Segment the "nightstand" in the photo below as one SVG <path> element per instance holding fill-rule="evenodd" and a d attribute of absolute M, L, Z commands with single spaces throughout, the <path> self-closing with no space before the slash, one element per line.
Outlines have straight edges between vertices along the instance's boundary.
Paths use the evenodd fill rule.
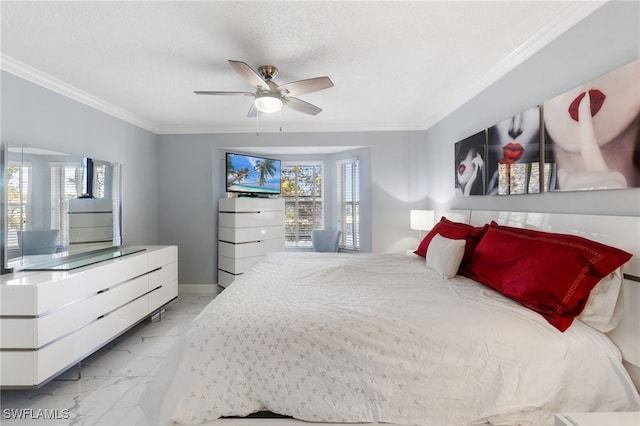
<path fill-rule="evenodd" d="M 563 413 L 555 415 L 555 419 L 554 426 L 636 426 L 640 425 L 640 412 L 593 412 L 589 413 Z"/>

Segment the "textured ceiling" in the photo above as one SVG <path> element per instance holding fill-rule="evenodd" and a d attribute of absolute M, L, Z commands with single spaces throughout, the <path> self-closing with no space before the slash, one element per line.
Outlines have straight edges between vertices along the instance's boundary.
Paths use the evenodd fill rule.
<path fill-rule="evenodd" d="M 427 129 L 602 5 L 602 2 L 549 1 L 347 2 L 339 1 L 273 2 L 165 1 L 107 2 L 1 1 L 1 68 L 158 133 L 231 132 L 282 131 L 359 131 Z M 196 96 L 194 90 L 253 91 L 226 61 L 230 59 L 244 61 L 254 68 L 268 63 L 280 69 L 277 84 L 324 75 L 330 76 L 336 86 L 323 91 L 299 96 L 324 110 L 318 116 L 309 116 L 289 109 L 252 119 L 246 117 L 252 98 L 240 96 Z"/>

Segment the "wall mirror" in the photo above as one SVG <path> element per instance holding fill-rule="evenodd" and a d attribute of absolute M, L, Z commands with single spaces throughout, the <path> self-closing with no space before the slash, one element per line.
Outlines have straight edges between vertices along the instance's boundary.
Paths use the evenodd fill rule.
<path fill-rule="evenodd" d="M 5 220 L 3 238 L 5 261 L 3 267 L 14 271 L 35 268 L 76 254 L 87 253 L 121 245 L 121 197 L 120 193 L 121 165 L 113 162 L 81 157 L 30 146 L 20 146 L 9 144 L 6 148 L 4 166 L 4 208 Z"/>

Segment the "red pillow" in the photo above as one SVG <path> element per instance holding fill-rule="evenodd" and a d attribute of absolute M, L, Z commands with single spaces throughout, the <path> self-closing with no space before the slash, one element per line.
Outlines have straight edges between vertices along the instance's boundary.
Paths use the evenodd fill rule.
<path fill-rule="evenodd" d="M 561 331 L 565 331 L 583 310 L 592 289 L 601 279 L 628 261 L 632 255 L 624 251 L 573 235 L 550 233 L 525 229 L 505 227 L 492 223 L 475 250 L 468 267 L 462 273 L 466 276 L 493 288 L 536 312 L 540 313 L 548 322 Z"/>
<path fill-rule="evenodd" d="M 480 241 L 484 233 L 488 228 L 488 224 L 481 227 L 475 227 L 471 225 L 463 223 L 450 221 L 446 217 L 442 217 L 441 219 L 422 240 L 418 248 L 414 253 L 421 256 L 426 257 L 426 253 L 429 245 L 434 236 L 438 234 L 446 238 L 453 239 L 464 239 L 466 242 L 464 255 L 461 264 L 460 269 L 466 267 L 470 260 L 475 248 Z"/>

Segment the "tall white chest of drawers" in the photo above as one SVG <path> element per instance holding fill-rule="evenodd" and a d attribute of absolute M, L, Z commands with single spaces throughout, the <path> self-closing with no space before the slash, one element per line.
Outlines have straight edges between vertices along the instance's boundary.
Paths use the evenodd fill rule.
<path fill-rule="evenodd" d="M 224 198 L 219 200 L 218 261 L 218 284 L 223 287 L 227 286 L 266 255 L 271 252 L 284 250 L 284 198 L 258 198 L 242 197 L 240 198 Z"/>

